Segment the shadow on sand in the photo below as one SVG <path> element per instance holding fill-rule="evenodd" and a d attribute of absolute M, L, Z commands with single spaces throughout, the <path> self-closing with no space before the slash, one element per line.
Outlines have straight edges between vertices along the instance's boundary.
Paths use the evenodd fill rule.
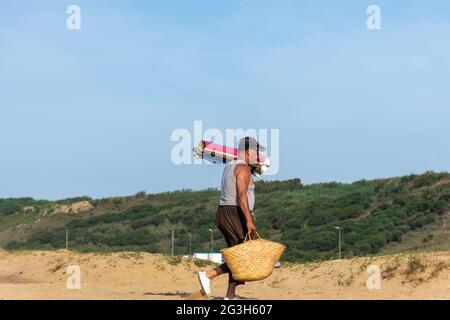
<path fill-rule="evenodd" d="M 161 296 L 169 296 L 178 297 L 182 298 L 186 300 L 224 300 L 223 296 L 215 296 L 209 297 L 201 291 L 199 291 L 192 293 L 182 292 L 176 291 L 178 292 L 167 292 L 163 293 L 151 292 L 144 293 L 144 295 Z M 251 298 L 241 297 L 241 300 L 256 300 L 255 298 Z"/>
<path fill-rule="evenodd" d="M 222 296 L 216 296 L 208 297 L 204 292 L 200 291 L 193 293 L 184 299 L 189 300 L 224 300 L 224 297 Z M 256 300 L 256 298 L 251 298 L 241 297 L 241 300 Z"/>
<path fill-rule="evenodd" d="M 182 298 L 186 298 L 190 296 L 191 294 L 186 292 L 182 292 L 176 291 L 178 292 L 167 292 L 163 293 L 151 292 L 144 293 L 144 295 L 165 296 L 178 296 Z"/>

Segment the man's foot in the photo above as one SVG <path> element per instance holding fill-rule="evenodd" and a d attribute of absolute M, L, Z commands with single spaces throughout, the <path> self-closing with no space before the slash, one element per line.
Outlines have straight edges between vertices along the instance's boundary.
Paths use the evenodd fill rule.
<path fill-rule="evenodd" d="M 211 294 L 211 280 L 206 276 L 206 272 L 204 271 L 200 272 L 199 271 L 198 277 L 200 284 L 204 293 L 209 297 Z"/>
<path fill-rule="evenodd" d="M 241 298 L 239 296 L 235 295 L 234 297 L 230 298 L 229 298 L 225 296 L 224 299 L 225 300 L 241 300 Z"/>

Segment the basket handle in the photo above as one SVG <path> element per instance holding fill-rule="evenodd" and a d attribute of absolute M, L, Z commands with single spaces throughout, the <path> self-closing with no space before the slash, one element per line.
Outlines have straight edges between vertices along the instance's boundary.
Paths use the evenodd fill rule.
<path fill-rule="evenodd" d="M 253 239 L 252 239 L 252 233 L 250 232 L 248 232 L 245 237 L 244 242 L 248 241 L 247 240 L 247 239 L 251 241 L 252 240 L 255 240 Z M 256 234 L 260 241 L 261 240 L 262 240 L 258 233 L 255 231 L 253 234 Z"/>

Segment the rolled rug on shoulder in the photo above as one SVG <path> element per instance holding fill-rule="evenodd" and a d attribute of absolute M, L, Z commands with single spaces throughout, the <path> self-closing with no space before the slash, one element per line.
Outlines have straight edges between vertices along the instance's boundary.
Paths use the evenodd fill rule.
<path fill-rule="evenodd" d="M 222 145 L 219 145 L 212 142 L 211 141 L 201 140 L 198 145 L 194 150 L 195 158 L 199 159 L 203 159 L 213 163 L 222 163 L 224 164 L 237 159 L 238 155 L 238 149 Z M 252 173 L 257 176 L 261 176 L 267 170 L 270 165 L 270 160 L 263 155 L 259 154 L 257 159 L 257 163 L 250 165 Z"/>

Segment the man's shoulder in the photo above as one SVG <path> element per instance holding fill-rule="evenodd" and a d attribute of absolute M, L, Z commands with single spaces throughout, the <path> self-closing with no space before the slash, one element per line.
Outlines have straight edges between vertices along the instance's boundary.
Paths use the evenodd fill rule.
<path fill-rule="evenodd" d="M 235 171 L 235 173 L 250 173 L 250 169 L 248 165 L 244 164 L 236 164 Z"/>

